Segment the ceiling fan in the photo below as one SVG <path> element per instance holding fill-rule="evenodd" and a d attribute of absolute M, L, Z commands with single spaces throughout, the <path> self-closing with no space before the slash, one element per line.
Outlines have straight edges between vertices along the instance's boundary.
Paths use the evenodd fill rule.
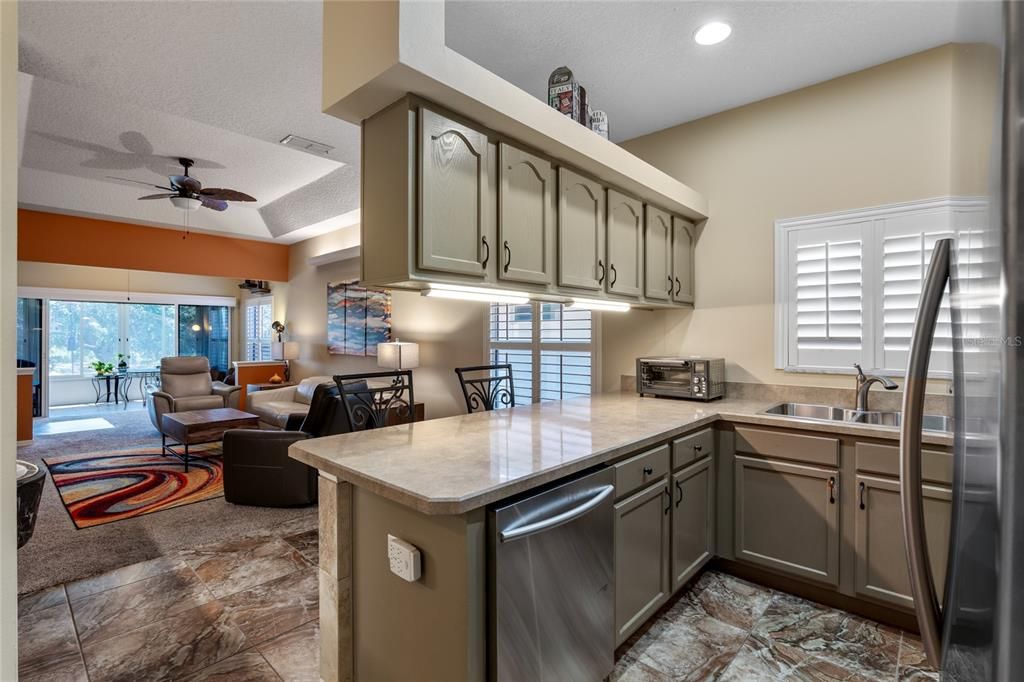
<path fill-rule="evenodd" d="M 167 192 L 139 197 L 140 200 L 150 200 L 168 198 L 175 206 L 184 210 L 194 210 L 202 206 L 223 212 L 228 206 L 228 201 L 244 201 L 248 202 L 257 201 L 252 196 L 236 190 L 219 188 L 203 188 L 199 180 L 189 176 L 189 169 L 195 164 L 192 159 L 182 157 L 178 159 L 184 170 L 183 175 L 174 175 L 168 176 L 170 187 L 162 186 L 135 180 L 110 176 L 112 179 L 123 180 L 168 191 Z"/>

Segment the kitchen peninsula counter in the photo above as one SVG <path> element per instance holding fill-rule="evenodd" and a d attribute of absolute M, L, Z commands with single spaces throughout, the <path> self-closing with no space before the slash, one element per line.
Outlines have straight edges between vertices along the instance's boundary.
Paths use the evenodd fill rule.
<path fill-rule="evenodd" d="M 719 421 L 747 424 L 784 427 L 846 435 L 898 440 L 899 430 L 894 427 L 833 422 L 816 422 L 785 416 L 760 414 L 777 402 L 731 399 L 727 398 L 706 403 L 646 397 L 624 392 L 548 402 L 298 442 L 290 447 L 291 456 L 330 475 L 426 514 L 461 514 L 608 461 L 630 452 Z M 952 445 L 951 434 L 925 431 L 924 444 Z"/>
<path fill-rule="evenodd" d="M 289 455 L 319 470 L 320 667 L 322 680 L 486 680 L 488 505 L 712 425 L 757 425 L 896 442 L 900 433 L 893 427 L 810 421 L 761 413 L 777 401 L 726 399 L 705 403 L 652 398 L 622 392 L 537 404 L 301 441 L 290 446 Z M 391 534 L 419 548 L 422 558 L 422 578 L 409 583 L 389 571 L 388 538 Z M 925 433 L 924 443 L 950 447 L 951 434 Z"/>

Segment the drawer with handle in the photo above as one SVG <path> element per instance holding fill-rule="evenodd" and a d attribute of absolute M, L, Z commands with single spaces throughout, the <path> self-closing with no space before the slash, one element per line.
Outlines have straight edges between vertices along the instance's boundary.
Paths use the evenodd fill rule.
<path fill-rule="evenodd" d="M 672 471 L 677 470 L 681 467 L 689 464 L 713 453 L 714 447 L 714 429 L 708 428 L 682 437 L 672 441 Z"/>
<path fill-rule="evenodd" d="M 669 445 L 663 445 L 633 456 L 614 464 L 616 497 L 621 497 L 668 474 L 670 460 Z"/>

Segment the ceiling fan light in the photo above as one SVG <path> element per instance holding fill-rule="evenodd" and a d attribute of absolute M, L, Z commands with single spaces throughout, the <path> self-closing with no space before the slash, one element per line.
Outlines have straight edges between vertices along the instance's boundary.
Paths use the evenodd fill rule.
<path fill-rule="evenodd" d="M 183 210 L 196 210 L 202 206 L 202 202 L 198 199 L 190 197 L 175 196 L 170 198 L 171 203 L 176 207 Z"/>

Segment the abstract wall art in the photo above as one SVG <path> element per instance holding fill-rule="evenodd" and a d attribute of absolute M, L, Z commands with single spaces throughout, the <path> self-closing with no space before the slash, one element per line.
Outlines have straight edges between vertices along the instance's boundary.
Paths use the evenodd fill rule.
<path fill-rule="evenodd" d="M 358 280 L 341 281 L 327 284 L 327 344 L 329 354 L 340 355 L 377 356 L 377 344 L 391 341 L 391 295 L 388 289 L 368 289 L 358 285 Z"/>

